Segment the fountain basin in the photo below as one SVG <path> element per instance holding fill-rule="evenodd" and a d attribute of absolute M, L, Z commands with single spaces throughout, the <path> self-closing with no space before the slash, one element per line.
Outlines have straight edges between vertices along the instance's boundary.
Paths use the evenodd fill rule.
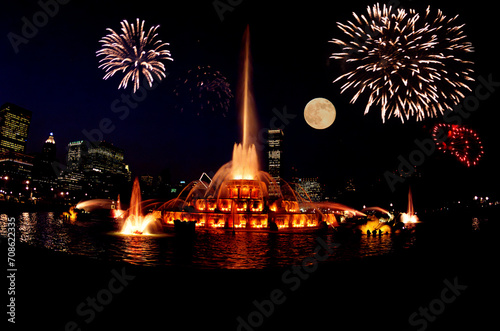
<path fill-rule="evenodd" d="M 309 209 L 303 212 L 299 207 L 300 203 L 299 199 L 292 200 L 284 199 L 282 194 L 271 198 L 268 193 L 268 183 L 259 180 L 231 179 L 223 182 L 217 190 L 218 198 L 210 198 L 204 197 L 208 192 L 199 192 L 200 188 L 195 185 L 185 200 L 178 199 L 177 210 L 167 209 L 162 211 L 162 218 L 164 226 L 168 227 L 174 225 L 177 220 L 189 222 L 194 222 L 197 229 L 221 229 L 263 231 L 275 230 L 284 231 L 302 230 L 306 229 L 317 230 L 325 227 L 325 223 L 337 225 L 334 214 L 322 214 L 316 209 Z M 197 190 L 199 197 L 192 194 L 193 190 Z"/>

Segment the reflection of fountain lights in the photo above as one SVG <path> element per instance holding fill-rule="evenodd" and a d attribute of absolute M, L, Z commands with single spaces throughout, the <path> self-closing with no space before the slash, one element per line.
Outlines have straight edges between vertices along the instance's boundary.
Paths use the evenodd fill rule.
<path fill-rule="evenodd" d="M 151 240 L 151 236 L 123 236 L 124 240 L 123 260 L 130 263 L 134 264 L 147 265 L 152 261 L 158 259 L 159 251 L 156 240 Z"/>
<path fill-rule="evenodd" d="M 68 212 L 63 212 L 63 216 L 67 219 L 69 219 L 70 222 L 74 223 L 77 219 L 77 214 L 75 210 L 76 207 L 74 206 L 72 206 L 69 210 Z"/>

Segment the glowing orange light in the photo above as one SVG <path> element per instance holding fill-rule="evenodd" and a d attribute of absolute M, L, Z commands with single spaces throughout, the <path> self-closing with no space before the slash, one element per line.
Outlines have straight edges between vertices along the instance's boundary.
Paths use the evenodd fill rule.
<path fill-rule="evenodd" d="M 147 228 L 150 223 L 155 221 L 157 217 L 153 214 L 149 214 L 145 216 L 142 215 L 141 206 L 141 194 L 138 177 L 134 182 L 131 198 L 130 206 L 129 211 L 129 215 L 122 226 L 121 233 L 127 235 L 148 235 L 150 234 Z"/>

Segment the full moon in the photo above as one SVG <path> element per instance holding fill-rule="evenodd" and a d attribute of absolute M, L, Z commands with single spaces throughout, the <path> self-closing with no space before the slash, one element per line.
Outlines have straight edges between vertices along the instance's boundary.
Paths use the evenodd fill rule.
<path fill-rule="evenodd" d="M 306 121 L 312 128 L 319 129 L 325 129 L 332 125 L 336 117 L 336 110 L 333 104 L 328 100 L 324 98 L 315 98 L 308 102 L 304 110 L 304 117 Z"/>

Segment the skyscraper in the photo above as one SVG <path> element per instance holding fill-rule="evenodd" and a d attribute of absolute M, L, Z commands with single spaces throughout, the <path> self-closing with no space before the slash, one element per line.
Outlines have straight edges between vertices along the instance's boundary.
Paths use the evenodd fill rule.
<path fill-rule="evenodd" d="M 275 198 L 279 196 L 280 192 L 281 164 L 282 166 L 282 153 L 283 131 L 279 129 L 274 130 L 268 130 L 268 172 L 275 180 L 276 184 L 271 184 L 268 189 L 269 196 Z"/>
<path fill-rule="evenodd" d="M 43 145 L 42 154 L 46 155 L 47 159 L 51 160 L 52 161 L 56 159 L 56 145 L 54 137 L 52 132 L 51 132 L 48 138 Z"/>
<path fill-rule="evenodd" d="M 129 179 L 128 168 L 124 161 L 124 150 L 115 146 L 109 142 L 101 141 L 90 145 L 89 144 L 87 156 L 84 162 L 84 174 L 88 185 L 87 189 L 94 195 L 100 197 L 106 197 L 111 198 L 116 196 L 120 190 L 127 186 Z"/>
<path fill-rule="evenodd" d="M 87 144 L 82 140 L 76 141 L 68 143 L 67 151 L 68 149 L 67 156 L 67 171 L 72 172 L 81 172 L 83 169 L 83 164 L 86 157 L 88 151 Z"/>
<path fill-rule="evenodd" d="M 277 129 L 275 130 L 268 130 L 268 171 L 270 175 L 278 181 L 281 176 L 281 170 L 283 150 L 283 137 L 284 135 L 282 129 Z"/>
<path fill-rule="evenodd" d="M 321 201 L 323 196 L 323 192 L 318 176 L 313 178 L 299 178 L 295 179 L 296 190 L 304 199 L 310 198 L 311 201 L 316 202 Z M 306 192 L 307 196 L 304 194 Z"/>
<path fill-rule="evenodd" d="M 56 144 L 52 131 L 43 145 L 42 152 L 35 155 L 32 176 L 33 182 L 36 188 L 36 193 L 45 194 L 57 186 L 57 178 L 59 174 L 57 166 L 55 166 L 56 161 Z"/>
<path fill-rule="evenodd" d="M 108 173 L 114 175 L 126 175 L 126 171 L 124 161 L 124 153 L 123 149 L 117 147 L 110 143 L 103 141 L 101 141 L 95 144 L 91 144 L 88 150 L 88 155 L 84 170 L 89 171 L 95 171 L 103 173 Z"/>
<path fill-rule="evenodd" d="M 67 166 L 66 170 L 62 172 L 59 178 L 59 183 L 65 190 L 74 191 L 84 190 L 87 197 L 115 197 L 118 192 L 130 182 L 130 171 L 128 167 L 124 162 L 124 151 L 110 143 L 102 141 L 91 143 L 82 140 L 68 143 Z"/>
<path fill-rule="evenodd" d="M 32 113 L 31 111 L 25 109 L 10 103 L 5 103 L 0 109 L 0 152 L 12 152 L 25 153 L 29 127 L 31 119 Z"/>

